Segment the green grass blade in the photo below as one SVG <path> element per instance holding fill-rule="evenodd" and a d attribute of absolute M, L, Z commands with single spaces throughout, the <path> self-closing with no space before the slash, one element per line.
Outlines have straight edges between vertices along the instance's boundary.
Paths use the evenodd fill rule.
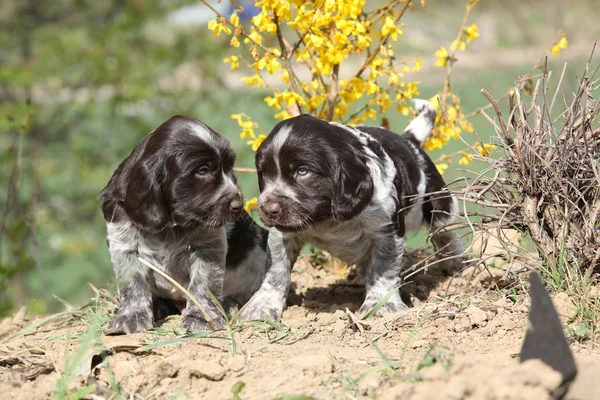
<path fill-rule="evenodd" d="M 209 287 L 205 287 L 205 289 L 212 301 L 216 306 L 219 310 L 227 322 L 229 323 L 230 321 L 229 317 L 226 312 L 220 301 L 218 299 L 208 288 Z"/>
<path fill-rule="evenodd" d="M 246 384 L 242 381 L 237 381 L 233 386 L 231 390 L 231 391 L 233 395 L 233 400 L 240 400 L 239 393 L 244 389 L 245 385 Z"/>

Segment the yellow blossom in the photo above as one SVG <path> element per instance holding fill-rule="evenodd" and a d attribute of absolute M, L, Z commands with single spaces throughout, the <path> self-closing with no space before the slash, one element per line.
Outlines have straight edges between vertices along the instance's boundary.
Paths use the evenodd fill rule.
<path fill-rule="evenodd" d="M 436 64 L 437 67 L 446 67 L 447 64 L 450 58 L 446 48 L 443 46 L 435 52 L 436 57 L 438 57 Z"/>
<path fill-rule="evenodd" d="M 258 199 L 255 197 L 247 201 L 246 202 L 244 208 L 247 213 L 250 214 L 253 210 L 257 210 L 258 206 Z"/>
<path fill-rule="evenodd" d="M 259 136 L 248 141 L 247 144 L 250 145 L 253 151 L 257 151 L 261 144 L 264 140 L 266 137 L 266 135 L 264 134 L 260 134 Z"/>
<path fill-rule="evenodd" d="M 323 46 L 324 42 L 324 40 L 323 38 L 313 34 L 309 35 L 310 42 L 315 48 L 319 48 Z"/>
<path fill-rule="evenodd" d="M 230 18 L 230 21 L 233 26 L 237 28 L 239 26 L 240 22 L 239 15 L 238 17 L 238 12 L 237 10 L 233 12 Z"/>
<path fill-rule="evenodd" d="M 364 0 L 327 0 L 309 1 L 258 0 L 254 3 L 260 12 L 252 19 L 249 27 L 242 27 L 239 12 L 235 10 L 228 20 L 223 17 L 210 21 L 209 28 L 217 35 L 223 32 L 230 36 L 230 47 L 237 49 L 235 55 L 224 59 L 234 69 L 239 68 L 242 60 L 252 60 L 250 65 L 252 72 L 242 79 L 244 83 L 254 88 L 265 87 L 273 92 L 263 99 L 278 119 L 287 119 L 298 109 L 311 115 L 352 124 L 381 119 L 392 109 L 407 116 L 414 112 L 407 100 L 419 94 L 419 81 L 406 81 L 404 74 L 421 70 L 423 63 L 421 59 L 397 60 L 391 43 L 403 36 L 404 26 L 400 18 L 400 8 L 395 5 L 385 9 Z M 465 131 L 472 131 L 472 126 L 461 110 L 458 98 L 451 93 L 443 101 L 445 113 L 436 103 L 438 112 L 431 137 L 423 146 L 429 151 L 443 148 L 448 142 Z M 461 37 L 448 48 L 440 47 L 435 53 L 438 67 L 444 67 L 453 61 L 451 54 L 479 37 L 477 25 L 472 24 L 462 29 Z M 266 136 L 259 126 L 244 114 L 232 114 L 240 127 L 240 137 L 256 151 Z M 345 70 L 348 59 L 356 59 L 362 67 L 359 72 Z M 438 165 L 441 173 L 448 167 L 449 159 Z M 272 75 L 273 84 L 262 81 L 266 73 Z M 459 164 L 470 160 L 464 153 Z M 349 117 L 351 113 L 363 107 L 363 111 Z M 283 36 L 271 39 L 268 34 Z M 347 78 L 337 80 L 339 75 Z"/>
<path fill-rule="evenodd" d="M 483 144 L 483 146 L 479 146 L 477 149 L 480 155 L 484 157 L 490 157 L 490 150 L 494 150 L 498 147 L 496 145 L 490 144 Z"/>
<path fill-rule="evenodd" d="M 217 36 L 219 36 L 221 32 L 226 32 L 224 33 L 228 35 L 231 34 L 231 29 L 224 24 L 219 18 L 214 18 L 213 20 L 209 21 L 208 26 L 209 29 Z"/>
<path fill-rule="evenodd" d="M 244 43 L 247 44 L 248 44 L 252 42 L 259 44 L 263 43 L 262 42 L 262 39 L 259 33 L 255 31 L 252 31 L 250 35 L 248 35 L 248 37 L 244 39 Z"/>
<path fill-rule="evenodd" d="M 254 75 L 250 77 L 245 77 L 241 78 L 242 81 L 248 85 L 252 87 L 262 87 L 263 83 L 262 78 L 257 74 Z"/>
<path fill-rule="evenodd" d="M 466 37 L 466 43 L 470 43 L 473 40 L 475 40 L 479 38 L 479 34 L 477 25 L 474 22 L 471 26 L 464 28 L 463 32 L 465 33 Z"/>
<path fill-rule="evenodd" d="M 464 153 L 463 152 L 461 159 L 459 160 L 459 164 L 462 165 L 466 165 L 470 163 L 472 159 L 472 155 Z"/>
<path fill-rule="evenodd" d="M 561 51 L 561 49 L 563 49 L 567 48 L 568 44 L 567 38 L 563 36 L 560 39 L 556 44 L 554 44 L 551 50 L 552 54 L 557 55 L 559 55 Z"/>
<path fill-rule="evenodd" d="M 373 120 L 377 119 L 377 111 L 378 110 L 371 108 L 365 112 L 365 117 Z"/>
<path fill-rule="evenodd" d="M 448 167 L 448 164 L 446 163 L 439 163 L 441 164 L 436 164 L 436 167 L 439 173 L 442 174 L 443 174 Z"/>
<path fill-rule="evenodd" d="M 413 72 L 419 72 L 423 65 L 423 62 L 421 58 L 416 58 L 415 60 L 415 64 L 412 69 Z"/>
<path fill-rule="evenodd" d="M 464 51 L 466 48 L 466 44 L 464 40 L 460 39 L 456 40 L 454 40 L 451 44 L 450 48 L 453 52 L 454 51 L 458 48 L 462 51 Z"/>
<path fill-rule="evenodd" d="M 281 105 L 279 104 L 279 100 L 275 97 L 268 96 L 264 99 L 268 106 L 273 108 L 277 110 L 281 109 Z"/>
<path fill-rule="evenodd" d="M 391 36 L 392 40 L 396 42 L 398 35 L 403 35 L 403 31 L 398 28 L 393 19 L 388 16 L 385 20 L 384 24 L 383 24 L 381 32 L 383 36 Z"/>
<path fill-rule="evenodd" d="M 225 58 L 223 61 L 226 62 L 231 63 L 231 70 L 233 70 L 239 67 L 239 60 L 238 56 L 233 55 L 233 56 Z"/>
<path fill-rule="evenodd" d="M 291 118 L 292 116 L 290 113 L 284 110 L 274 115 L 275 118 L 277 119 L 281 119 L 283 120 Z"/>

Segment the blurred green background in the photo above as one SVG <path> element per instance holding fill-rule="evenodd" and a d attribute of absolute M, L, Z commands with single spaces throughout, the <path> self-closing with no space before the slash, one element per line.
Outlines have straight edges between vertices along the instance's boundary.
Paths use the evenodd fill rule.
<path fill-rule="evenodd" d="M 253 167 L 253 152 L 239 137 L 239 128 L 230 113 L 250 114 L 267 132 L 276 123 L 263 99 L 267 93 L 246 89 L 239 79 L 244 71 L 231 71 L 221 60 L 232 53 L 226 37 L 216 37 L 205 28 L 212 15 L 199 1 L 171 0 L 54 0 L 1 0 L 0 11 L 0 199 L 2 205 L 0 259 L 0 316 L 22 305 L 29 305 L 32 312 L 49 312 L 62 308 L 60 299 L 78 306 L 93 295 L 86 281 L 100 287 L 110 284 L 113 277 L 105 240 L 105 229 L 97 196 L 115 169 L 140 139 L 173 114 L 184 114 L 199 118 L 227 137 L 238 154 L 237 167 Z M 481 1 L 469 19 L 478 25 L 481 36 L 459 58 L 453 69 L 453 91 L 461 97 L 463 110 L 468 113 L 487 103 L 479 91 L 483 87 L 498 98 L 539 59 L 560 28 L 565 28 L 570 47 L 548 62 L 557 79 L 564 62 L 569 61 L 563 93 L 573 90 L 600 30 L 596 20 L 600 7 L 596 0 L 506 1 Z M 396 45 L 397 57 L 423 56 L 424 67 L 418 74 L 406 78 L 421 81 L 421 97 L 427 98 L 442 90 L 445 71 L 435 68 L 434 51 L 455 38 L 464 13 L 464 1 L 430 1 L 425 9 L 417 1 L 413 11 L 405 14 L 406 32 Z M 247 199 L 257 194 L 255 175 L 239 173 L 238 177 Z M 471 120 L 484 142 L 494 133 L 489 123 L 480 116 Z M 401 131 L 409 119 L 392 113 L 388 117 L 395 131 Z M 456 162 L 444 173 L 447 181 L 464 175 Z M 458 140 L 432 157 L 464 148 Z M 228 1 L 211 2 L 228 14 Z M 367 8 L 376 7 L 381 1 L 369 1 Z M 465 135 L 467 142 L 475 139 Z"/>

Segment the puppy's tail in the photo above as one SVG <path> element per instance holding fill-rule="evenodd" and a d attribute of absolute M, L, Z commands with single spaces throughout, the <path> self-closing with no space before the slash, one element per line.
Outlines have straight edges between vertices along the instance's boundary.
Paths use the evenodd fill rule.
<path fill-rule="evenodd" d="M 418 114 L 416 118 L 412 120 L 403 133 L 408 139 L 412 139 L 417 142 L 421 147 L 428 138 L 433 128 L 436 116 L 436 112 L 433 104 L 426 100 L 418 99 L 414 99 L 415 107 L 419 114 Z"/>

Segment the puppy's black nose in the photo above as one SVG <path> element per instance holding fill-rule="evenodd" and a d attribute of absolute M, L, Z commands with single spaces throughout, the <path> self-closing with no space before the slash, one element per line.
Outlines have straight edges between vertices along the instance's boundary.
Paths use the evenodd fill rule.
<path fill-rule="evenodd" d="M 281 209 L 279 202 L 273 201 L 265 201 L 261 206 L 262 211 L 267 214 L 271 216 L 275 216 L 279 214 Z"/>
<path fill-rule="evenodd" d="M 243 204 L 241 200 L 239 199 L 235 199 L 231 201 L 229 205 L 231 211 L 234 212 L 239 212 L 243 206 Z"/>

